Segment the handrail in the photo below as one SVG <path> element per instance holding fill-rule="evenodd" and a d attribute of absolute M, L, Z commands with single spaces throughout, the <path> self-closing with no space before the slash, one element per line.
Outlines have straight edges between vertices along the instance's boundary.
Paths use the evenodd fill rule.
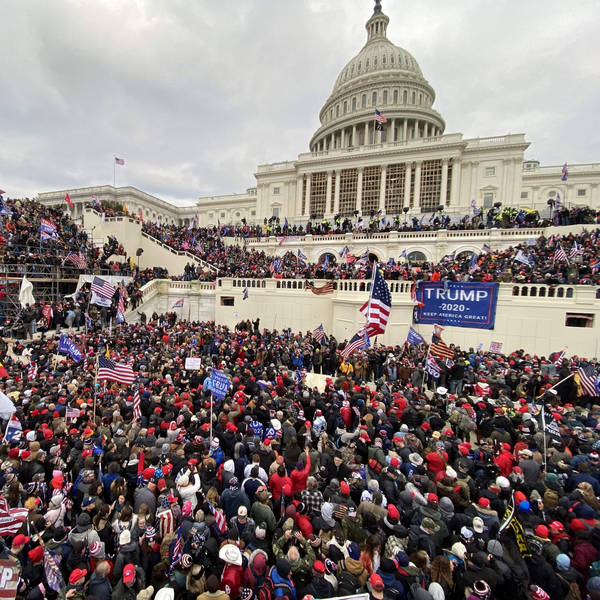
<path fill-rule="evenodd" d="M 218 270 L 218 268 L 189 252 L 184 250 L 180 251 L 176 250 L 168 244 L 151 235 L 146 232 L 142 231 L 142 236 L 147 238 L 153 241 L 162 247 L 179 256 L 185 256 L 193 260 L 198 262 L 208 269 L 216 273 Z"/>

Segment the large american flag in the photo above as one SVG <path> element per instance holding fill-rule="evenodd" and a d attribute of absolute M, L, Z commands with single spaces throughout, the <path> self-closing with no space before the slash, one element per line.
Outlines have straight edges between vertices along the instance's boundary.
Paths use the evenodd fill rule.
<path fill-rule="evenodd" d="M 135 374 L 133 371 L 131 366 L 116 362 L 104 356 L 100 355 L 98 358 L 98 364 L 97 381 L 103 381 L 108 380 L 129 385 L 135 381 Z"/>
<path fill-rule="evenodd" d="M 65 585 L 59 566 L 59 562 L 56 555 L 45 547 L 43 548 L 43 560 L 46 579 L 50 588 L 59 594 Z"/>
<path fill-rule="evenodd" d="M 213 506 L 212 503 L 207 500 L 207 502 L 209 509 L 215 518 L 215 521 L 221 533 L 225 533 L 227 528 L 226 525 L 226 521 L 224 515 Z"/>
<path fill-rule="evenodd" d="M 376 109 L 375 112 L 375 121 L 377 121 L 379 123 L 387 123 L 387 119 L 380 111 Z"/>
<path fill-rule="evenodd" d="M 600 396 L 600 379 L 595 372 L 593 365 L 586 365 L 588 366 L 578 368 L 577 373 L 579 377 L 580 384 L 585 395 L 588 395 L 594 397 Z"/>
<path fill-rule="evenodd" d="M 391 294 L 382 274 L 375 263 L 374 268 L 375 274 L 371 291 L 371 295 L 369 299 L 359 310 L 367 318 L 366 329 L 369 336 L 374 336 L 385 332 L 391 309 Z"/>
<path fill-rule="evenodd" d="M 570 250 L 569 255 L 570 258 L 575 258 L 578 256 L 583 254 L 583 252 L 578 246 L 577 241 L 573 241 L 575 242 Z"/>
<path fill-rule="evenodd" d="M 0 536 L 14 536 L 20 530 L 23 523 L 27 518 L 29 511 L 25 508 L 9 508 L 8 502 L 4 497 L 0 497 Z"/>
<path fill-rule="evenodd" d="M 63 264 L 69 262 L 75 266 L 80 269 L 85 269 L 87 266 L 87 262 L 85 257 L 83 253 L 79 252 L 78 254 L 74 253 L 69 253 L 65 259 Z"/>
<path fill-rule="evenodd" d="M 91 291 L 104 298 L 111 299 L 115 292 L 116 288 L 111 282 L 98 277 L 94 277 L 91 286 Z"/>
<path fill-rule="evenodd" d="M 38 371 L 37 364 L 34 362 L 30 362 L 28 368 L 27 373 L 27 377 L 28 381 L 30 381 L 36 378 L 37 374 L 37 369 Z"/>
<path fill-rule="evenodd" d="M 182 531 L 182 526 L 180 525 L 177 531 L 177 535 L 175 544 L 173 548 L 173 553 L 170 567 L 169 572 L 171 572 L 174 568 L 180 561 L 183 554 L 183 547 L 184 547 Z"/>
<path fill-rule="evenodd" d="M 305 286 L 307 288 L 315 295 L 320 295 L 332 293 L 334 292 L 334 285 L 332 281 L 329 281 L 322 286 L 316 287 L 311 281 L 306 281 Z"/>

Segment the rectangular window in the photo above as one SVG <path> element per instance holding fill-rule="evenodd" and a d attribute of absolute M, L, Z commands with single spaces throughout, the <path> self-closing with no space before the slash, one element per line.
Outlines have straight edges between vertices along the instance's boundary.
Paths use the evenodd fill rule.
<path fill-rule="evenodd" d="M 222 296 L 221 295 L 220 301 L 220 305 L 223 306 L 234 306 L 234 297 Z"/>
<path fill-rule="evenodd" d="M 577 196 L 580 197 L 586 196 L 586 189 L 578 189 L 577 192 Z"/>
<path fill-rule="evenodd" d="M 276 218 L 280 217 L 279 216 L 280 207 L 272 207 L 272 216 Z"/>
<path fill-rule="evenodd" d="M 494 197 L 493 193 L 484 193 L 483 198 L 483 208 L 488 209 L 492 207 Z"/>
<path fill-rule="evenodd" d="M 388 92 L 387 90 L 383 92 L 383 104 L 386 105 L 387 105 L 388 101 Z"/>
<path fill-rule="evenodd" d="M 309 213 L 312 214 L 316 214 L 316 218 L 322 219 L 326 209 L 327 174 L 326 172 L 312 173 Z"/>
<path fill-rule="evenodd" d="M 377 103 L 377 92 L 373 92 L 372 95 L 372 106 L 374 106 L 375 107 Z"/>
<path fill-rule="evenodd" d="M 431 160 L 429 161 L 423 161 L 421 171 L 420 196 L 420 207 L 422 212 L 435 212 L 440 204 L 441 181 L 442 169 L 442 160 Z"/>
<path fill-rule="evenodd" d="M 345 169 L 341 171 L 340 178 L 339 205 L 339 211 L 342 216 L 349 216 L 353 214 L 356 206 L 357 188 L 357 181 L 358 175 L 356 169 Z"/>
<path fill-rule="evenodd" d="M 251 216 L 256 216 L 256 210 L 251 210 Z"/>
<path fill-rule="evenodd" d="M 566 313 L 565 320 L 565 327 L 594 328 L 594 315 L 587 313 Z"/>
<path fill-rule="evenodd" d="M 363 215 L 370 215 L 371 210 L 375 212 L 379 209 L 379 202 L 381 175 L 381 170 L 379 166 L 373 167 L 366 167 L 363 172 L 362 187 L 362 192 L 361 211 Z"/>
<path fill-rule="evenodd" d="M 485 170 L 485 175 L 486 177 L 490 177 L 495 176 L 495 167 L 486 167 Z"/>
<path fill-rule="evenodd" d="M 273 190 L 273 194 L 275 195 L 279 195 L 280 193 L 280 187 L 274 187 Z"/>
<path fill-rule="evenodd" d="M 385 207 L 386 213 L 391 214 L 400 213 L 404 204 L 404 193 L 406 170 L 406 164 L 394 164 L 388 166 L 386 176 Z"/>
<path fill-rule="evenodd" d="M 521 191 L 521 199 L 527 199 L 528 197 L 528 193 L 527 191 L 523 191 L 522 193 Z"/>
<path fill-rule="evenodd" d="M 221 218 L 224 218 L 225 216 L 225 212 L 221 212 L 220 214 Z"/>

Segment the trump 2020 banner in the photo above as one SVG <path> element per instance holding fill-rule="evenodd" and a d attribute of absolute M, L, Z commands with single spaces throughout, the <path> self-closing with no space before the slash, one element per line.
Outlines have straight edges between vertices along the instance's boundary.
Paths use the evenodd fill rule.
<path fill-rule="evenodd" d="M 414 323 L 436 324 L 449 326 L 488 329 L 493 329 L 494 325 L 498 291 L 498 283 L 468 282 L 447 282 L 420 282 L 416 291 L 417 305 L 414 310 Z"/>

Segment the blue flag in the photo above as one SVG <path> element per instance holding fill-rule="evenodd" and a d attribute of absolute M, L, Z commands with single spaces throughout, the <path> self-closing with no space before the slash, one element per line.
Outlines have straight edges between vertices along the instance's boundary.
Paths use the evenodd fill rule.
<path fill-rule="evenodd" d="M 408 333 L 407 340 L 410 345 L 419 345 L 425 343 L 424 339 L 414 328 L 410 327 Z"/>
<path fill-rule="evenodd" d="M 80 350 L 75 343 L 64 334 L 60 337 L 58 349 L 58 353 L 64 354 L 68 354 L 75 362 L 79 362 L 82 360 L 83 356 Z"/>

